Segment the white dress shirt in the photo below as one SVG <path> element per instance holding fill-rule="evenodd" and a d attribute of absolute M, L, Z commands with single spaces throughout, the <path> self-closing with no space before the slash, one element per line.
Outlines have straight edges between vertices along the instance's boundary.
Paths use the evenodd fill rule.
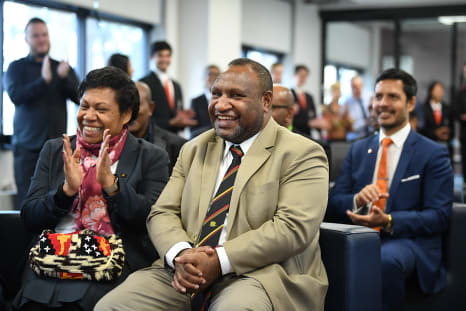
<path fill-rule="evenodd" d="M 353 122 L 352 124 L 353 132 L 357 133 L 358 137 L 360 137 L 365 134 L 366 123 L 366 119 L 369 115 L 368 110 L 366 104 L 366 100 L 362 96 L 358 99 L 352 96 L 345 100 L 343 107 L 343 113 L 348 112 L 349 115 Z M 364 112 L 361 110 L 364 109 Z M 362 103 L 362 108 L 361 106 Z"/>
<path fill-rule="evenodd" d="M 234 144 L 226 140 L 222 159 L 220 165 L 212 200 L 215 195 L 228 168 L 233 160 L 233 156 L 230 151 L 230 147 Z M 165 256 L 167 264 L 172 268 L 175 269 L 173 262 L 175 258 L 181 251 L 192 247 L 187 241 L 177 243 L 171 247 Z M 233 272 L 233 269 L 225 250 L 222 246 L 220 246 L 215 249 L 219 258 L 222 274 L 223 275 Z M 243 152 L 243 161 L 246 156 L 248 151 L 260 132 L 239 144 Z M 228 214 L 227 212 L 224 224 L 219 239 L 218 245 L 221 245 L 226 241 L 227 225 Z"/>
<path fill-rule="evenodd" d="M 377 158 L 375 168 L 373 173 L 372 184 L 376 184 L 377 180 L 377 175 L 380 159 L 383 151 L 382 140 L 387 137 L 392 139 L 393 143 L 388 146 L 387 153 L 387 190 L 389 191 L 393 177 L 399 161 L 404 144 L 410 132 L 411 127 L 409 123 L 404 127 L 394 134 L 388 137 L 381 128 L 380 132 L 379 137 L 379 146 L 377 154 Z M 357 210 L 358 208 L 356 204 L 355 195 L 353 201 L 353 211 Z"/>
<path fill-rule="evenodd" d="M 435 118 L 435 112 L 437 109 L 440 113 L 441 116 L 442 114 L 442 107 L 441 102 L 436 102 L 433 100 L 431 100 L 430 103 L 432 109 L 434 113 L 434 120 Z"/>

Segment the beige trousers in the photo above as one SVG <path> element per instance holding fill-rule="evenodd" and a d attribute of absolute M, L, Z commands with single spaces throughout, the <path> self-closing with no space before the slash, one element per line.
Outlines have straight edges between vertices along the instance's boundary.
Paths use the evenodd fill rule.
<path fill-rule="evenodd" d="M 171 285 L 173 278 L 173 273 L 166 269 L 150 267 L 132 273 L 124 282 L 104 296 L 97 304 L 94 311 L 129 311 L 180 310 L 191 311 L 190 299 L 189 295 L 178 293 Z M 260 311 L 272 311 L 273 309 L 270 299 L 261 284 L 253 278 L 232 276 L 229 275 L 216 282 L 212 289 L 212 297 L 209 309 L 211 311 L 249 310 Z"/>

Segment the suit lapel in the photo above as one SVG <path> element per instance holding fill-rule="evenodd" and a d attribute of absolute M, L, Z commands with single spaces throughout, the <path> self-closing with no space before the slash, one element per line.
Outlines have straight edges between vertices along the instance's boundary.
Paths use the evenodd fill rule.
<path fill-rule="evenodd" d="M 160 130 L 156 127 L 154 127 L 153 142 L 153 143 L 161 148 L 161 149 L 166 150 L 167 145 L 165 140 L 164 139 L 163 135 Z"/>
<path fill-rule="evenodd" d="M 365 165 L 365 169 L 362 178 L 362 184 L 365 185 L 372 184 L 372 181 L 375 169 L 378 151 L 379 145 L 379 135 L 374 135 L 374 137 L 369 142 L 367 151 L 362 151 L 366 153 L 366 160 L 367 165 Z"/>
<path fill-rule="evenodd" d="M 249 180 L 271 155 L 270 148 L 274 147 L 277 128 L 278 126 L 273 119 L 270 119 L 260 135 L 256 139 L 242 160 L 236 179 L 230 203 L 228 218 L 227 235 L 228 237 L 237 212 L 240 196 L 246 185 Z"/>
<path fill-rule="evenodd" d="M 208 143 L 205 159 L 203 165 L 200 187 L 199 189 L 200 193 L 199 212 L 200 220 L 199 226 L 201 227 L 206 214 L 211 202 L 219 170 L 221 159 L 223 154 L 224 142 L 219 136 L 215 136 L 215 140 Z"/>
<path fill-rule="evenodd" d="M 119 159 L 117 168 L 116 173 L 119 178 L 128 178 L 133 169 L 136 164 L 138 153 L 137 143 L 136 139 L 132 134 L 128 133 L 127 139 L 124 147 Z"/>
<path fill-rule="evenodd" d="M 151 75 L 154 82 L 155 82 L 154 85 L 157 85 L 159 89 L 158 89 L 157 93 L 161 95 L 160 96 L 164 98 L 163 100 L 168 104 L 168 100 L 167 95 L 166 95 L 164 86 L 156 73 L 152 71 Z M 156 102 L 155 105 L 159 105 L 161 104 Z M 153 97 L 154 99 L 154 94 Z"/>
<path fill-rule="evenodd" d="M 391 212 L 391 204 L 393 200 L 393 196 L 397 193 L 397 188 L 399 187 L 401 179 L 405 174 L 405 172 L 410 162 L 415 150 L 416 138 L 416 133 L 412 130 L 411 130 L 403 146 L 402 152 L 399 159 L 398 164 L 393 177 L 390 188 L 389 192 L 390 196 L 387 200 L 386 207 L 386 212 Z"/>

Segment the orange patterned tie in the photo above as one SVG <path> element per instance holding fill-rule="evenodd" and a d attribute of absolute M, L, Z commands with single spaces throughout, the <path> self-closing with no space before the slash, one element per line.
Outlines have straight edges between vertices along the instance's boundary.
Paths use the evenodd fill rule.
<path fill-rule="evenodd" d="M 170 89 L 170 79 L 166 79 L 164 87 L 168 102 L 171 110 L 174 110 L 175 107 L 174 102 Z"/>
<path fill-rule="evenodd" d="M 383 149 L 378 168 L 376 184 L 381 193 L 388 193 L 388 187 L 387 164 L 387 153 L 389 145 L 393 143 L 392 139 L 387 137 L 382 140 Z M 383 211 L 385 210 L 386 198 L 383 197 L 373 202 L 373 206 L 377 206 L 379 208 Z M 380 227 L 375 227 L 376 230 L 380 231 Z"/>

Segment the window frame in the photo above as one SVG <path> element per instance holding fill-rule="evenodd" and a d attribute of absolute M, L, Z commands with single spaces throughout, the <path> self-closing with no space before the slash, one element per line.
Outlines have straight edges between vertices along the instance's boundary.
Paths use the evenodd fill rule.
<path fill-rule="evenodd" d="M 86 65 L 87 61 L 86 56 L 86 19 L 90 17 L 100 20 L 125 24 L 138 27 L 143 30 L 143 51 L 144 67 L 149 69 L 149 44 L 150 32 L 154 27 L 154 25 L 115 15 L 99 11 L 95 9 L 89 9 L 63 3 L 59 3 L 47 0 L 0 0 L 0 43 L 1 45 L 0 58 L 2 69 L 4 61 L 3 52 L 4 37 L 3 39 L 4 27 L 4 2 L 9 1 L 30 6 L 41 7 L 46 7 L 52 9 L 76 14 L 77 22 L 77 65 L 74 69 L 81 80 L 86 74 Z M 3 135 L 3 99 L 0 95 L 0 149 L 11 149 L 11 135 Z M 0 76 L 1 81 L 0 90 L 0 94 L 3 94 L 4 88 L 3 80 L 5 73 L 1 69 Z"/>

